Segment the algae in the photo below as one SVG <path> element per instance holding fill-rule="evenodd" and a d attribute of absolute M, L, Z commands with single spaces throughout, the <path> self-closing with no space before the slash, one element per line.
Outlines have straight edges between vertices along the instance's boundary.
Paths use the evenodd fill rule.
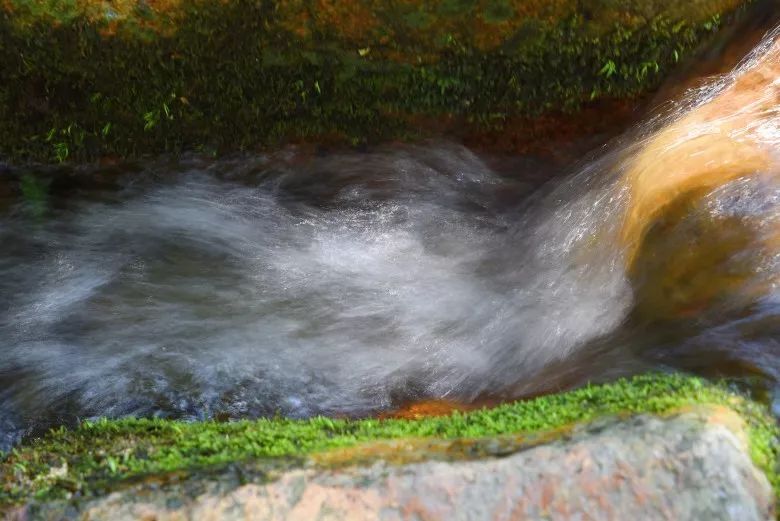
<path fill-rule="evenodd" d="M 250 420 L 227 423 L 209 422 L 190 423 L 158 419 L 124 419 L 87 422 L 72 431 L 61 427 L 38 439 L 27 441 L 0 459 L 0 504 L 6 507 L 33 499 L 46 500 L 73 497 L 90 497 L 140 478 L 208 470 L 229 464 L 262 460 L 278 466 L 308 456 L 312 457 L 330 450 L 357 446 L 368 441 L 414 439 L 449 440 L 472 439 L 511 434 L 529 438 L 554 431 L 566 432 L 569 426 L 611 415 L 662 414 L 693 405 L 723 405 L 739 413 L 745 422 L 751 456 L 758 467 L 765 471 L 776 491 L 780 490 L 777 468 L 779 450 L 777 425 L 764 406 L 752 401 L 724 384 L 710 383 L 698 378 L 676 375 L 649 375 L 503 405 L 494 408 L 416 420 L 378 419 L 350 420 L 319 417 L 305 420 L 279 418 Z"/>
<path fill-rule="evenodd" d="M 498 129 L 513 117 L 536 116 L 554 110 L 573 111 L 591 100 L 632 98 L 653 88 L 676 65 L 748 3 L 744 0 L 702 0 L 689 4 L 640 0 L 621 2 L 439 0 L 417 4 L 404 1 L 246 0 L 223 2 L 200 0 L 153 2 L 82 0 L 76 2 L 5 0 L 0 5 L 0 156 L 12 161 L 84 161 L 108 155 L 135 156 L 142 154 L 194 150 L 212 153 L 269 147 L 300 140 L 359 144 L 387 139 L 423 137 L 448 122 L 449 128 Z"/>

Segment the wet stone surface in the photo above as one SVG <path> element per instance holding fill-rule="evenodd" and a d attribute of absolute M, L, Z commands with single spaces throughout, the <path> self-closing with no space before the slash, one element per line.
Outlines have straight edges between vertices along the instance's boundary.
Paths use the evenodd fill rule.
<path fill-rule="evenodd" d="M 753 465 L 747 452 L 744 427 L 736 413 L 721 407 L 701 407 L 662 418 L 646 415 L 622 420 L 611 418 L 565 432 L 562 438 L 530 447 L 518 443 L 513 451 L 508 451 L 509 439 L 479 441 L 482 451 L 458 441 L 469 455 L 432 446 L 429 461 L 422 461 L 415 441 L 347 449 L 296 469 L 283 471 L 270 481 L 245 477 L 236 481 L 234 468 L 220 477 L 194 478 L 176 483 L 145 483 L 87 502 L 34 504 L 13 514 L 15 519 L 150 519 L 161 520 L 198 519 L 546 519 L 725 519 L 753 520 L 774 519 L 774 497 L 766 477 Z M 365 454 L 374 452 L 375 461 L 366 461 Z"/>

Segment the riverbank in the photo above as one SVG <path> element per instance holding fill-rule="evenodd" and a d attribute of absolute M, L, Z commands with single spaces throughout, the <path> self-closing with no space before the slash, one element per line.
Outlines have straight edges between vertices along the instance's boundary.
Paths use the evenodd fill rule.
<path fill-rule="evenodd" d="M 192 150 L 213 154 L 279 146 L 291 142 L 364 144 L 389 140 L 451 135 L 479 143 L 501 134 L 503 146 L 515 151 L 533 148 L 553 121 L 562 121 L 587 104 L 611 121 L 631 111 L 631 101 L 657 87 L 662 79 L 750 3 L 743 0 L 704 0 L 687 4 L 633 0 L 619 5 L 600 1 L 584 12 L 576 2 L 463 2 L 444 0 L 419 6 L 403 2 L 333 3 L 321 1 L 280 2 L 243 0 L 229 3 L 199 0 L 146 3 L 86 1 L 68 4 L 11 0 L 0 4 L 0 60 L 5 65 L 0 90 L 0 157 L 8 161 L 78 161 Z M 586 115 L 591 131 L 597 118 Z"/>
<path fill-rule="evenodd" d="M 59 429 L 37 440 L 30 440 L 6 455 L 0 464 L 3 488 L 0 498 L 6 510 L 15 505 L 59 500 L 82 501 L 141 483 L 179 483 L 203 480 L 233 465 L 246 465 L 245 482 L 266 483 L 279 473 L 298 468 L 337 468 L 354 465 L 367 465 L 379 459 L 392 465 L 432 459 L 453 460 L 495 456 L 495 444 L 483 440 L 503 440 L 510 453 L 566 438 L 580 425 L 589 424 L 599 419 L 618 416 L 624 422 L 635 415 L 649 414 L 660 417 L 703 405 L 723 407 L 735 412 L 744 424 L 746 448 L 755 466 L 763 471 L 776 492 L 778 488 L 778 427 L 764 407 L 724 387 L 695 378 L 671 375 L 639 377 L 477 411 L 415 420 L 349 420 L 314 418 L 309 420 L 269 419 L 223 423 L 213 422 L 189 423 L 156 419 L 103 420 L 82 425 L 76 430 Z M 423 440 L 458 440 L 456 451 L 448 445 L 436 448 Z M 409 440 L 389 451 L 371 443 L 381 441 Z"/>

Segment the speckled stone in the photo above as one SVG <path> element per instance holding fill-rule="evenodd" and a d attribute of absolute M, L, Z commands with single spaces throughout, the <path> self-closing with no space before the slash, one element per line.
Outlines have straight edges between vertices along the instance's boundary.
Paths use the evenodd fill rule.
<path fill-rule="evenodd" d="M 649 416 L 604 420 L 574 429 L 556 441 L 517 450 L 504 457 L 487 456 L 441 461 L 441 451 L 430 461 L 391 464 L 380 458 L 372 463 L 326 469 L 316 466 L 286 471 L 271 483 L 238 483 L 228 486 L 218 476 L 198 486 L 182 483 L 159 486 L 139 485 L 79 504 L 66 513 L 65 504 L 32 505 L 17 513 L 17 519 L 150 520 L 369 520 L 542 520 L 765 520 L 774 519 L 774 494 L 764 474 L 754 466 L 748 454 L 741 418 L 728 409 L 709 407 L 686 411 L 664 418 Z"/>

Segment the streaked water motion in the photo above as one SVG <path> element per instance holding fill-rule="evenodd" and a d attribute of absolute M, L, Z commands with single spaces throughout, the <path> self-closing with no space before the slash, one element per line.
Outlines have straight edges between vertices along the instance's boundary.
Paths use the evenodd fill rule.
<path fill-rule="evenodd" d="M 16 170 L 27 195 L 0 206 L 0 447 L 38 429 L 98 416 L 155 415 L 185 418 L 372 414 L 415 399 L 442 398 L 463 402 L 510 399 L 652 369 L 684 368 L 708 374 L 758 375 L 772 386 L 780 375 L 778 267 L 780 256 L 780 188 L 775 161 L 780 150 L 780 119 L 775 108 L 780 75 L 754 85 L 749 104 L 730 104 L 722 97 L 750 71 L 773 71 L 778 59 L 774 33 L 732 74 L 715 80 L 671 106 L 566 179 L 539 188 L 522 175 L 498 175 L 468 149 L 443 142 L 317 157 L 293 151 L 220 160 L 151 161 L 132 174 L 85 170 L 85 178 L 112 178 L 110 185 L 47 200 L 39 178 Z M 722 151 L 707 156 L 706 183 L 678 173 L 701 163 L 684 147 L 703 136 L 719 136 L 701 152 L 720 146 Z M 644 178 L 654 187 L 677 175 L 674 186 L 661 194 L 641 189 Z M 762 161 L 748 164 L 751 156 L 729 143 L 746 143 Z M 747 166 L 734 175 L 724 173 L 744 159 Z"/>

